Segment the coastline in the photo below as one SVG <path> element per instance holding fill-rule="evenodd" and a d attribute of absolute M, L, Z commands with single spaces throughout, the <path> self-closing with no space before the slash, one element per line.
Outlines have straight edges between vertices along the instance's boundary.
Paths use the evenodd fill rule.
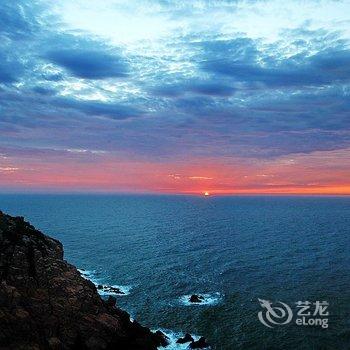
<path fill-rule="evenodd" d="M 163 345 L 167 345 L 166 337 L 161 331 L 152 332 L 149 328 L 141 326 L 138 322 L 129 320 L 131 315 L 115 306 L 116 299 L 110 296 L 106 301 L 99 296 L 94 284 L 82 277 L 76 267 L 63 260 L 63 247 L 60 242 L 43 234 L 28 223 L 21 217 L 12 217 L 0 212 L 0 244 L 1 248 L 0 263 L 1 282 L 0 287 L 1 312 L 0 317 L 1 332 L 0 337 L 0 345 L 2 349 L 111 349 L 115 348 L 126 349 L 154 350 Z"/>
<path fill-rule="evenodd" d="M 201 349 L 210 347 L 204 337 L 165 330 L 152 330 L 141 325 L 126 312 L 118 307 L 116 296 L 129 295 L 132 286 L 111 286 L 99 284 L 91 272 L 77 268 L 63 259 L 64 253 L 62 243 L 37 230 L 21 217 L 13 217 L 0 212 L 0 312 L 0 346 L 3 350 L 36 349 L 62 349 L 111 350 L 117 348 L 123 350 L 152 350 L 160 348 L 173 349 Z"/>

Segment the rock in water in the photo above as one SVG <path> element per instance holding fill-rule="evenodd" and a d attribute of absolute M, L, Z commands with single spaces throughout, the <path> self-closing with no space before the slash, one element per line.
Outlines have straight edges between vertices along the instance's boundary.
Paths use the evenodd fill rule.
<path fill-rule="evenodd" d="M 209 347 L 209 345 L 206 340 L 206 338 L 203 337 L 199 338 L 199 340 L 195 341 L 194 341 L 190 344 L 190 348 L 193 349 L 204 349 Z"/>
<path fill-rule="evenodd" d="M 103 291 L 117 294 L 121 294 L 121 295 L 125 294 L 121 289 L 117 287 L 108 286 L 104 286 L 102 287 Z"/>
<path fill-rule="evenodd" d="M 188 300 L 192 303 L 201 303 L 204 299 L 204 297 L 199 295 L 193 294 L 195 295 L 191 295 L 190 299 Z"/>
<path fill-rule="evenodd" d="M 115 300 L 110 298 L 108 302 L 103 301 L 98 294 L 95 285 L 82 277 L 76 268 L 63 260 L 63 248 L 60 242 L 43 234 L 20 217 L 13 217 L 3 214 L 0 210 L 0 350 L 39 349 L 65 349 L 146 350 L 155 350 L 158 346 L 166 344 L 167 340 L 159 333 L 152 333 L 149 329 L 131 321 L 128 313 L 114 306 Z"/>
<path fill-rule="evenodd" d="M 183 338 L 179 338 L 177 341 L 177 343 L 182 344 L 184 344 L 188 342 L 193 342 L 194 340 L 192 336 L 188 333 L 187 332 Z"/>

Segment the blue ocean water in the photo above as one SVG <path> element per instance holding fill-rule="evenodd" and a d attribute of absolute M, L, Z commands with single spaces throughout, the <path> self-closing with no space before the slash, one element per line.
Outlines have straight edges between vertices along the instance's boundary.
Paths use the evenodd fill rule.
<path fill-rule="evenodd" d="M 218 197 L 127 195 L 0 195 L 0 209 L 10 214 L 23 216 L 42 231 L 60 240 L 64 245 L 66 259 L 77 266 L 91 272 L 91 278 L 107 284 L 121 286 L 129 294 L 118 297 L 118 305 L 130 312 L 133 318 L 154 329 L 160 328 L 173 332 L 187 332 L 208 337 L 214 349 L 350 349 L 350 197 Z M 262 309 L 257 298 L 289 304 L 294 313 L 296 301 L 328 301 L 329 327 L 311 326 L 299 326 L 292 322 L 268 328 L 259 321 L 258 314 Z M 206 296 L 204 305 L 188 305 L 186 296 L 197 292 Z"/>

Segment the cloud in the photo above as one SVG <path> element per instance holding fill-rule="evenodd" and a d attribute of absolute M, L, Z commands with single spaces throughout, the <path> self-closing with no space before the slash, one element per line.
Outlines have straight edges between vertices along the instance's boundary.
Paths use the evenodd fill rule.
<path fill-rule="evenodd" d="M 38 3 L 33 3 L 32 1 L 22 0 L 10 1 L 12 0 L 2 0 L 0 4 L 0 36 L 9 38 L 15 40 L 27 39 L 34 34 L 35 30 L 39 30 L 39 23 L 37 20 L 36 15 L 40 12 L 41 8 Z"/>
<path fill-rule="evenodd" d="M 17 81 L 19 77 L 23 71 L 23 66 L 20 61 L 13 57 L 10 57 L 3 52 L 0 51 L 0 83 L 11 83 Z"/>
<path fill-rule="evenodd" d="M 21 0 L 15 2 L 6 0 L 0 2 L 0 75 L 0 83 L 9 84 L 17 81 L 24 72 L 24 64 L 22 59 L 24 58 L 20 53 L 22 46 L 26 46 L 26 41 L 31 39 L 33 32 L 37 27 L 37 23 L 33 14 L 37 9 L 37 6 L 30 7 L 27 1 Z"/>
<path fill-rule="evenodd" d="M 301 152 L 305 153 L 341 149 L 350 146 L 349 128 L 350 60 L 349 42 L 342 32 L 343 24 L 318 19 L 316 15 L 308 22 L 295 9 L 296 22 L 291 23 L 279 9 L 278 1 L 218 1 L 172 2 L 168 1 L 110 2 L 84 4 L 94 16 L 81 18 L 81 12 L 68 12 L 66 6 L 73 3 L 64 0 L 55 6 L 30 6 L 33 2 L 21 0 L 15 2 L 6 0 L 0 4 L 2 13 L 0 32 L 0 112 L 1 144 L 38 148 L 121 152 L 126 156 L 162 162 L 168 159 L 179 161 L 200 157 L 212 157 L 231 162 L 234 157 L 246 157 L 250 159 L 263 159 Z M 130 30 L 115 20 L 115 15 L 146 20 Z M 277 18 L 273 24 L 253 12 L 257 9 L 261 11 L 265 9 Z M 332 2 L 335 9 L 344 7 L 340 3 Z M 265 26 L 258 26 L 256 20 L 264 22 Z M 153 28 L 145 28 L 145 24 L 153 23 Z M 78 9 L 83 2 L 73 2 Z M 117 33 L 132 33 L 124 36 Z"/>
<path fill-rule="evenodd" d="M 202 82 L 198 81 L 200 82 L 193 83 L 189 85 L 188 90 L 195 93 L 212 96 L 216 96 L 227 97 L 233 95 L 235 89 L 231 86 L 226 85 L 213 82 Z"/>
<path fill-rule="evenodd" d="M 269 56 L 263 51 L 259 52 L 258 46 L 251 41 L 243 38 L 232 40 L 225 42 L 208 42 L 204 44 L 204 50 L 200 66 L 203 71 L 210 73 L 232 78 L 235 82 L 244 84 L 249 87 L 259 88 L 286 88 L 316 86 L 325 86 L 340 82 L 350 82 L 350 71 L 349 67 L 350 57 L 350 50 L 344 49 L 332 48 L 310 55 L 309 51 L 285 58 L 278 55 L 278 47 L 271 47 L 270 50 L 274 52 L 274 56 Z"/>
<path fill-rule="evenodd" d="M 204 80 L 198 79 L 196 80 L 185 80 L 175 84 L 171 85 L 164 83 L 155 87 L 149 88 L 152 95 L 163 97 L 174 98 L 182 96 L 186 94 L 192 94 L 212 96 L 223 97 L 228 97 L 234 95 L 235 89 L 231 86 L 222 82 L 218 82 L 209 80 Z"/>
<path fill-rule="evenodd" d="M 310 65 L 316 70 L 318 69 L 323 74 L 328 76 L 333 81 L 350 81 L 350 50 L 346 49 L 338 50 L 329 49 L 323 51 L 316 54 L 310 58 Z"/>
<path fill-rule="evenodd" d="M 47 58 L 52 62 L 68 70 L 70 73 L 79 78 L 92 79 L 102 79 L 115 77 L 119 78 L 128 76 L 128 66 L 125 60 L 121 57 L 117 55 L 90 49 L 85 49 L 81 48 L 66 50 L 68 49 L 62 49 L 51 51 L 47 54 Z"/>
<path fill-rule="evenodd" d="M 191 180 L 210 180 L 214 179 L 212 177 L 198 176 L 189 176 L 191 177 L 187 177 Z"/>
<path fill-rule="evenodd" d="M 33 92 L 43 95 L 52 95 L 56 93 L 57 92 L 53 89 L 47 88 L 40 86 L 36 86 L 32 88 Z"/>
<path fill-rule="evenodd" d="M 39 23 L 39 19 L 43 8 L 37 3 L 25 0 L 12 1 L 8 0 L 2 0 L 0 3 L 0 82 L 8 85 L 20 81 L 28 68 L 33 68 L 33 60 L 29 58 L 32 48 L 28 48 L 35 42 L 35 36 L 41 32 Z"/>
<path fill-rule="evenodd" d="M 64 108 L 77 110 L 82 112 L 89 116 L 102 116 L 113 119 L 119 120 L 131 118 L 140 116 L 141 112 L 137 109 L 133 107 L 117 103 L 113 103 L 103 102 L 91 100 L 79 100 L 71 98 L 61 97 L 53 100 L 53 105 Z"/>
<path fill-rule="evenodd" d="M 35 86 L 25 94 L 0 91 L 0 108 L 2 111 L 2 122 L 7 124 L 20 125 L 33 128 L 44 127 L 48 128 L 57 127 L 63 128 L 71 126 L 78 122 L 89 125 L 88 120 L 96 119 L 96 117 L 102 117 L 112 120 L 123 120 L 131 118 L 140 117 L 147 114 L 138 108 L 125 104 L 114 102 L 104 102 L 96 100 L 84 100 L 72 97 L 64 96 L 58 96 L 57 91 Z M 24 115 L 19 111 L 24 108 L 27 112 Z"/>
<path fill-rule="evenodd" d="M 15 167 L 0 167 L 0 172 L 13 172 L 19 170 L 19 168 Z"/>

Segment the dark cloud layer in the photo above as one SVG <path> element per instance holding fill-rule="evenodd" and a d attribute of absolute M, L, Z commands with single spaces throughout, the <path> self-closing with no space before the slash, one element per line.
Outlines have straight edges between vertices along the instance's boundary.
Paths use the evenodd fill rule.
<path fill-rule="evenodd" d="M 52 51 L 47 54 L 47 58 L 52 62 L 67 69 L 71 74 L 79 78 L 92 79 L 101 79 L 115 77 L 126 77 L 128 73 L 128 67 L 125 61 L 120 57 L 105 52 L 82 49 L 73 49 L 71 50 L 62 49 L 58 50 Z"/>
<path fill-rule="evenodd" d="M 254 47 L 251 40 L 238 39 L 238 40 L 216 43 L 206 43 L 207 47 L 204 52 L 201 68 L 205 71 L 211 73 L 229 77 L 238 82 L 241 82 L 252 86 L 260 84 L 264 87 L 275 88 L 285 88 L 331 85 L 337 83 L 348 83 L 350 80 L 350 50 L 345 49 L 341 50 L 337 48 L 330 48 L 310 56 L 307 52 L 286 58 L 282 60 L 278 57 L 268 57 L 263 51 L 260 56 L 257 47 Z"/>

